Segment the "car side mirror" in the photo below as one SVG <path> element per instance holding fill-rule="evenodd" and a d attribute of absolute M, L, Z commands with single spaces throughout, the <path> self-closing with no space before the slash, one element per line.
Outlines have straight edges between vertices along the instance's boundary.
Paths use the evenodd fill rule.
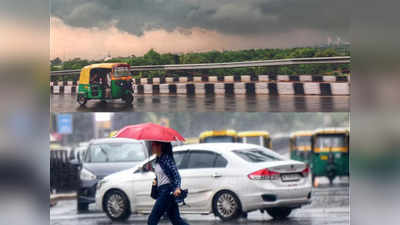
<path fill-rule="evenodd" d="M 82 164 L 80 160 L 76 159 L 72 159 L 74 160 L 70 160 L 70 164 L 77 166 L 81 166 L 81 164 Z"/>
<path fill-rule="evenodd" d="M 134 169 L 133 173 L 142 173 L 143 171 L 143 166 L 138 167 L 135 171 Z"/>
<path fill-rule="evenodd" d="M 148 164 L 143 165 L 143 167 L 141 167 L 141 172 L 148 172 L 153 171 L 152 164 L 150 163 L 146 163 Z"/>

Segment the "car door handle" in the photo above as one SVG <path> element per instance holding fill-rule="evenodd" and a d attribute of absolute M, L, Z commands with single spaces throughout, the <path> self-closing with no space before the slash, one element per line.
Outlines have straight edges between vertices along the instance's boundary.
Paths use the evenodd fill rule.
<path fill-rule="evenodd" d="M 222 175 L 218 173 L 216 173 L 216 172 L 211 175 L 215 178 L 222 177 Z"/>

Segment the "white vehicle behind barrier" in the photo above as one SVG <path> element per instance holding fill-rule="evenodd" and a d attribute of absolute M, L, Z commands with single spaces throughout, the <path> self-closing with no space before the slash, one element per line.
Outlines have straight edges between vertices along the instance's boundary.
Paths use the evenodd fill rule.
<path fill-rule="evenodd" d="M 304 163 L 287 159 L 273 151 L 257 145 L 238 143 L 210 143 L 178 146 L 174 148 L 174 155 L 182 180 L 182 188 L 189 188 L 189 194 L 185 201 L 187 205 L 181 206 L 181 213 L 195 213 L 206 214 L 213 213 L 225 221 L 237 218 L 244 215 L 248 212 L 256 210 L 266 210 L 269 215 L 278 219 L 287 217 L 293 209 L 300 207 L 311 202 L 311 183 L 310 172 Z M 154 205 L 154 201 L 150 196 L 152 181 L 155 177 L 152 167 L 155 159 L 152 157 L 136 167 L 107 176 L 97 185 L 96 204 L 98 208 L 104 210 L 112 220 L 123 220 L 128 218 L 131 213 L 149 213 Z"/>

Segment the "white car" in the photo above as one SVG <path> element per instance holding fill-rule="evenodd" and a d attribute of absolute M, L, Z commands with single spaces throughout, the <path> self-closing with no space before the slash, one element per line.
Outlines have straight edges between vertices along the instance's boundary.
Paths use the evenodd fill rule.
<path fill-rule="evenodd" d="M 186 205 L 181 206 L 180 213 L 187 213 L 206 214 L 213 213 L 224 221 L 237 218 L 255 210 L 266 210 L 268 214 L 277 219 L 286 218 L 293 209 L 300 207 L 311 202 L 311 191 L 312 187 L 309 168 L 302 162 L 290 160 L 268 149 L 257 145 L 240 143 L 211 143 L 205 144 L 182 145 L 174 148 L 174 155 L 182 180 L 182 189 L 188 188 L 189 192 L 188 196 L 185 200 Z M 152 182 L 155 177 L 152 165 L 155 160 L 154 156 L 136 167 L 109 175 L 98 183 L 96 195 L 96 206 L 103 211 L 113 220 L 125 220 L 133 213 L 149 214 L 155 202 L 150 196 Z"/>

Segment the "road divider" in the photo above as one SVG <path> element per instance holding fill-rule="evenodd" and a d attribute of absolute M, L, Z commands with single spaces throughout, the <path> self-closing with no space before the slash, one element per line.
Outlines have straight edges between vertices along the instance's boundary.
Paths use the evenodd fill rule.
<path fill-rule="evenodd" d="M 153 84 L 186 83 L 190 82 L 197 83 L 218 83 L 222 82 L 223 83 L 246 82 L 246 83 L 253 82 L 280 82 L 278 81 L 287 82 L 293 82 L 297 81 L 306 82 L 350 82 L 350 76 L 344 76 L 322 75 L 246 75 L 224 76 L 209 76 L 205 75 L 203 76 L 198 76 L 176 77 L 164 77 L 142 78 L 138 78 L 134 80 L 134 84 Z"/>
<path fill-rule="evenodd" d="M 209 94 L 224 95 L 297 95 L 346 96 L 350 95 L 350 76 L 325 76 L 303 75 L 262 75 L 256 76 L 245 75 L 241 76 L 229 76 L 219 77 L 213 76 L 191 77 L 160 77 L 135 79 L 132 83 L 136 94 L 168 94 L 191 95 L 205 95 Z M 51 94 L 70 95 L 76 94 L 78 89 L 78 82 L 66 81 L 61 82 L 50 82 L 51 90 Z"/>
<path fill-rule="evenodd" d="M 165 84 L 146 84 L 134 85 L 134 90 L 136 94 L 151 94 L 155 95 L 162 94 L 170 94 L 201 95 L 263 95 L 261 94 L 270 95 L 310 95 L 333 96 L 346 96 L 350 95 L 350 83 L 337 83 L 315 82 L 311 83 L 297 82 L 285 82 L 269 83 L 265 82 L 261 83 L 250 82 L 252 83 L 237 82 L 235 83 L 207 83 Z"/>

